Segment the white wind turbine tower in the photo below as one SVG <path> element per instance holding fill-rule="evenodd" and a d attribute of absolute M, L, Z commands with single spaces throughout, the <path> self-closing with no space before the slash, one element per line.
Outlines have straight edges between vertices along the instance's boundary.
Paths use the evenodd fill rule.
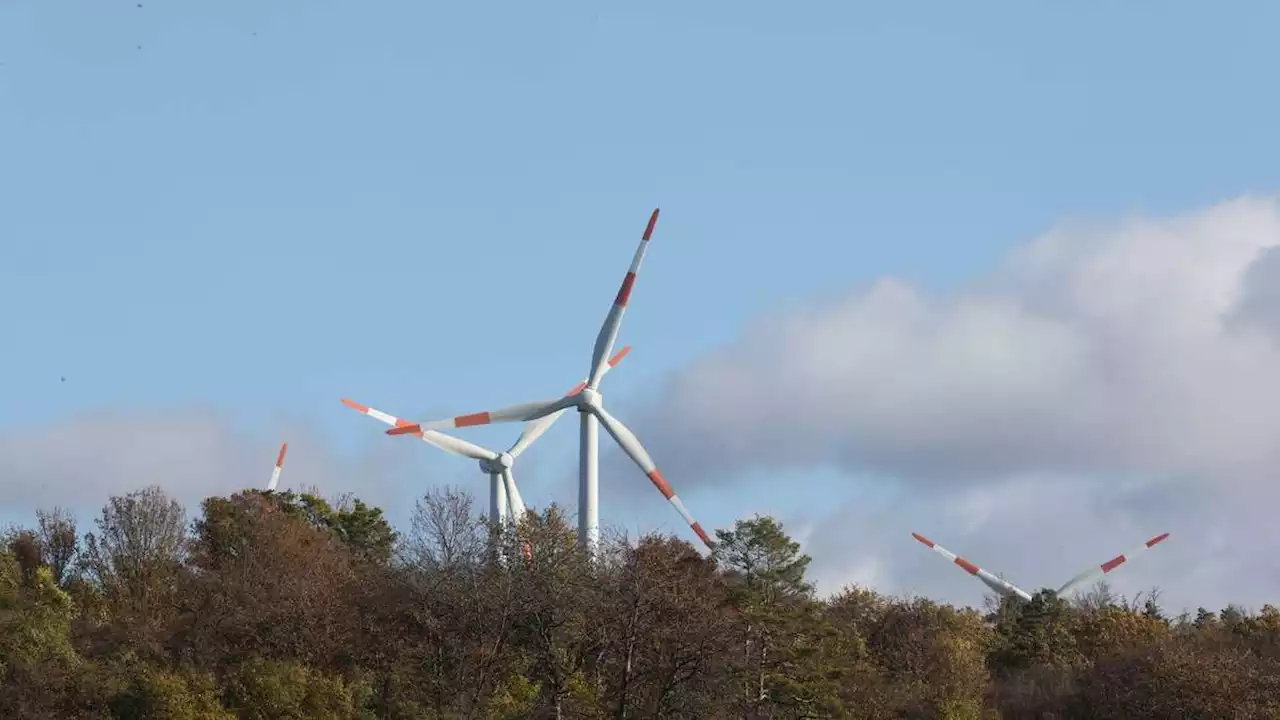
<path fill-rule="evenodd" d="M 525 515 L 525 507 L 513 477 L 513 467 L 516 459 L 562 415 L 561 411 L 528 423 L 514 445 L 504 452 L 497 452 L 436 430 L 422 429 L 412 431 L 425 442 L 453 454 L 479 461 L 480 469 L 490 477 L 489 517 L 491 522 L 505 527 L 509 515 L 516 524 Z M 341 401 L 349 407 L 396 428 L 414 427 L 413 423 L 345 398 Z M 617 365 L 631 349 L 627 345 L 609 360 L 606 371 Z M 568 396 L 579 392 L 586 386 L 585 381 L 571 389 Z"/>
<path fill-rule="evenodd" d="M 281 475 L 285 457 L 287 450 L 287 442 L 282 444 L 266 490 L 269 492 L 275 491 Z"/>
<path fill-rule="evenodd" d="M 521 404 L 494 411 L 483 412 L 389 430 L 388 435 L 411 434 L 427 429 L 457 428 L 503 422 L 525 422 L 535 420 L 569 408 L 576 408 L 580 414 L 580 464 L 578 541 L 594 555 L 599 543 L 598 468 L 598 423 L 602 424 L 622 449 L 637 463 L 663 495 L 669 500 L 707 547 L 714 548 L 711 539 L 684 506 L 633 433 L 604 409 L 599 386 L 607 367 L 606 360 L 616 340 L 622 319 L 639 269 L 658 218 L 659 210 L 654 209 L 617 296 L 598 334 L 593 350 L 590 375 L 585 386 L 580 392 L 557 399 Z"/>
<path fill-rule="evenodd" d="M 950 560 L 1001 595 L 1016 595 L 1027 601 L 1032 600 L 1032 594 L 1000 578 L 918 534 L 913 532 L 912 536 L 918 541 Z M 1109 573 L 1136 555 L 1154 546 L 1170 535 L 1166 532 L 1151 539 L 1131 552 L 1119 555 L 1100 565 L 1092 567 L 1082 572 L 1057 589 L 1056 594 L 1062 597 L 1069 591 L 1094 578 Z"/>

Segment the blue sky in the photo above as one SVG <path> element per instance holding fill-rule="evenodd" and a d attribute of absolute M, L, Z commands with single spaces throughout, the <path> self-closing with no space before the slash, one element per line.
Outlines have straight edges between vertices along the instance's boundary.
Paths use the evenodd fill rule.
<path fill-rule="evenodd" d="M 202 6 L 162 3 L 6 1 L 0 4 L 0 304 L 6 341 L 0 430 L 53 426 L 102 408 L 174 414 L 212 407 L 271 446 L 268 429 L 282 418 L 309 426 L 342 454 L 382 441 L 377 426 L 338 405 L 344 395 L 399 414 L 452 413 L 556 394 L 584 375 L 592 341 L 652 207 L 663 213 L 619 340 L 636 348 L 605 387 L 617 416 L 652 383 L 733 338 L 756 316 L 892 274 L 939 293 L 962 287 L 995 266 L 1009 249 L 1065 219 L 1175 213 L 1280 185 L 1279 101 L 1273 91 L 1280 6 L 1265 2 L 993 3 L 651 3 L 619 9 L 585 3 L 225 2 Z M 575 430 L 560 427 L 547 437 L 539 475 L 571 474 Z M 758 488 L 731 509 L 803 506 L 803 494 L 780 499 Z M 467 479 L 480 474 L 412 448 L 433 471 Z M 679 520 L 654 496 L 653 519 L 674 528 Z M 482 442 L 509 443 L 515 430 L 476 432 Z M 703 510 L 713 525 L 729 521 L 728 508 Z"/>

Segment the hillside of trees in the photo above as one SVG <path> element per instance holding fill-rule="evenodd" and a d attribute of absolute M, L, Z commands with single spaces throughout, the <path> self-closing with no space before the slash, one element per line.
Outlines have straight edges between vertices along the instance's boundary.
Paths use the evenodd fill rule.
<path fill-rule="evenodd" d="M 807 558 L 773 518 L 754 518 L 718 532 L 715 558 L 705 558 L 686 542 L 669 536 L 609 540 L 593 564 L 576 548 L 573 530 L 555 507 L 527 517 L 517 534 L 487 527 L 467 494 L 446 488 L 424 496 L 404 532 L 393 531 L 379 510 L 350 497 L 330 503 L 312 494 L 247 492 L 206 499 L 194 516 L 156 487 L 110 499 L 97 518 L 81 527 L 62 510 L 39 511 L 34 527 L 8 529 L 0 555 L 0 718 L 264 719 L 275 718 L 691 718 L 1280 718 L 1280 614 L 1271 605 L 1252 615 L 1232 607 L 1191 617 L 1165 618 L 1154 595 L 1139 603 L 1110 597 L 1103 586 L 1070 603 L 1043 591 L 1030 602 L 1006 599 L 983 612 L 853 586 L 824 599 L 806 582 Z"/>

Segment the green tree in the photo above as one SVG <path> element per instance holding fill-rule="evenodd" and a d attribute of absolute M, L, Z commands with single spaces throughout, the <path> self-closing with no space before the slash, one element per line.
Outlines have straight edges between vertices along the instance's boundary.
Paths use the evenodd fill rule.
<path fill-rule="evenodd" d="M 255 490 L 246 491 L 245 496 L 267 498 L 286 514 L 302 518 L 313 527 L 330 532 L 348 547 L 357 558 L 379 564 L 386 564 L 390 559 L 398 537 L 384 517 L 382 509 L 370 506 L 354 496 L 344 496 L 335 508 L 319 495 L 312 493 L 295 494 L 292 490 L 281 493 L 267 493 Z"/>
<path fill-rule="evenodd" d="M 211 675 L 178 672 L 130 660 L 125 663 L 126 675 L 107 703 L 116 718 L 134 718 L 149 720 L 235 720 L 236 715 L 222 706 L 216 681 Z"/>
<path fill-rule="evenodd" d="M 1216 614 L 1203 607 L 1198 607 L 1196 615 L 1192 625 L 1198 630 L 1208 630 L 1218 626 L 1218 619 Z"/>
<path fill-rule="evenodd" d="M 736 673 L 743 714 L 753 717 L 769 717 L 777 712 L 804 713 L 832 713 L 838 706 L 838 694 L 823 665 L 822 637 L 828 630 L 822 624 L 812 585 L 805 580 L 805 571 L 811 560 L 785 532 L 781 524 L 771 517 L 757 515 L 754 519 L 737 521 L 733 530 L 717 530 L 718 542 L 715 557 L 725 572 L 730 600 L 742 615 Z"/>
<path fill-rule="evenodd" d="M 349 505 L 345 504 L 332 513 L 329 525 L 332 531 L 361 559 L 377 564 L 387 564 L 390 560 L 398 537 L 384 517 L 382 509 L 369 506 L 359 499 L 353 499 Z"/>
<path fill-rule="evenodd" d="M 1081 658 L 1076 637 L 1076 617 L 1067 603 L 1050 590 L 1044 590 L 1034 595 L 1031 601 L 1019 604 L 1017 612 L 1001 617 L 996 627 L 998 641 L 994 649 L 993 664 L 998 670 L 1023 669 L 1034 666 L 1071 667 L 1077 664 Z"/>
<path fill-rule="evenodd" d="M 1096 612 L 1082 614 L 1078 619 L 1074 633 L 1077 646 L 1084 658 L 1094 663 L 1109 656 L 1124 652 L 1133 647 L 1150 644 L 1170 633 L 1167 622 L 1146 612 L 1136 613 L 1124 607 L 1112 606 Z"/>
<path fill-rule="evenodd" d="M 252 655 L 277 660 L 294 659 L 321 670 L 332 670 L 350 656 L 361 630 L 358 609 L 360 575 L 346 546 L 329 530 L 315 527 L 298 514 L 282 510 L 274 501 L 256 492 L 205 500 L 205 515 L 196 523 L 191 548 L 191 563 L 196 571 L 183 588 L 176 634 L 170 643 L 174 651 L 203 668 L 219 670 Z"/>
<path fill-rule="evenodd" d="M 1143 603 L 1143 616 L 1151 620 L 1167 623 L 1168 619 L 1164 614 L 1162 609 L 1159 604 L 1159 593 L 1158 589 L 1153 589 L 1147 595 Z"/>
<path fill-rule="evenodd" d="M 826 621 L 834 632 L 826 639 L 825 650 L 829 671 L 836 682 L 845 717 L 871 719 L 899 717 L 902 705 L 895 698 L 891 684 L 884 670 L 886 662 L 881 647 L 872 648 L 872 639 L 879 637 L 894 604 L 868 587 L 847 586 L 826 601 L 824 612 Z"/>
<path fill-rule="evenodd" d="M 960 610 L 925 599 L 916 599 L 889 604 L 872 629 L 868 641 L 879 664 L 890 680 L 896 715 L 957 718 L 976 718 L 980 716 L 989 682 L 985 658 L 993 642 L 992 635 L 977 612 L 972 610 Z"/>
<path fill-rule="evenodd" d="M 70 625 L 75 612 L 70 598 L 55 582 L 51 570 L 45 566 L 37 566 L 28 574 L 24 572 L 17 559 L 11 552 L 0 552 L 0 672 L 4 672 L 16 664 L 34 665 L 47 659 L 68 660 L 75 656 L 70 641 Z"/>
<path fill-rule="evenodd" d="M 242 664 L 228 683 L 226 691 L 227 703 L 241 720 L 356 720 L 374 716 L 364 707 L 369 698 L 368 690 L 359 684 L 348 683 L 338 676 L 323 674 L 299 663 L 271 661 L 255 658 Z"/>
<path fill-rule="evenodd" d="M 1151 718 L 1155 719 L 1206 718 L 1272 718 L 1280 716 L 1280 664 L 1250 652 L 1240 644 L 1223 642 L 1211 637 L 1189 635 L 1184 637 L 1168 636 L 1154 642 L 1136 645 L 1099 663 L 1083 678 L 1080 692 L 1081 716 L 1092 718 Z"/>

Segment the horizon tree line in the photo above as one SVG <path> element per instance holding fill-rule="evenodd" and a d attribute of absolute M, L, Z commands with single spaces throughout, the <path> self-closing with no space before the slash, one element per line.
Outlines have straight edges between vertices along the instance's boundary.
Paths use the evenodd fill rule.
<path fill-rule="evenodd" d="M 194 516 L 157 486 L 109 498 L 87 533 L 65 509 L 40 509 L 33 526 L 9 528 L 0 547 L 0 718 L 558 718 L 1280 718 L 1280 613 L 1270 604 L 1253 614 L 1236 606 L 1166 617 L 1156 590 L 1131 599 L 1114 596 L 1104 583 L 1070 601 L 1048 590 L 1023 598 L 989 598 L 984 612 L 913 597 L 892 598 L 857 585 L 821 598 L 806 575 L 810 559 L 774 518 L 757 516 L 716 531 L 716 551 L 706 558 L 685 541 L 668 535 L 607 536 L 594 560 L 578 548 L 573 528 L 556 505 L 526 516 L 517 530 L 496 528 L 481 517 L 467 491 L 437 488 L 419 500 L 403 533 L 353 494 L 328 501 L 315 492 L 243 492 L 205 499 Z"/>

